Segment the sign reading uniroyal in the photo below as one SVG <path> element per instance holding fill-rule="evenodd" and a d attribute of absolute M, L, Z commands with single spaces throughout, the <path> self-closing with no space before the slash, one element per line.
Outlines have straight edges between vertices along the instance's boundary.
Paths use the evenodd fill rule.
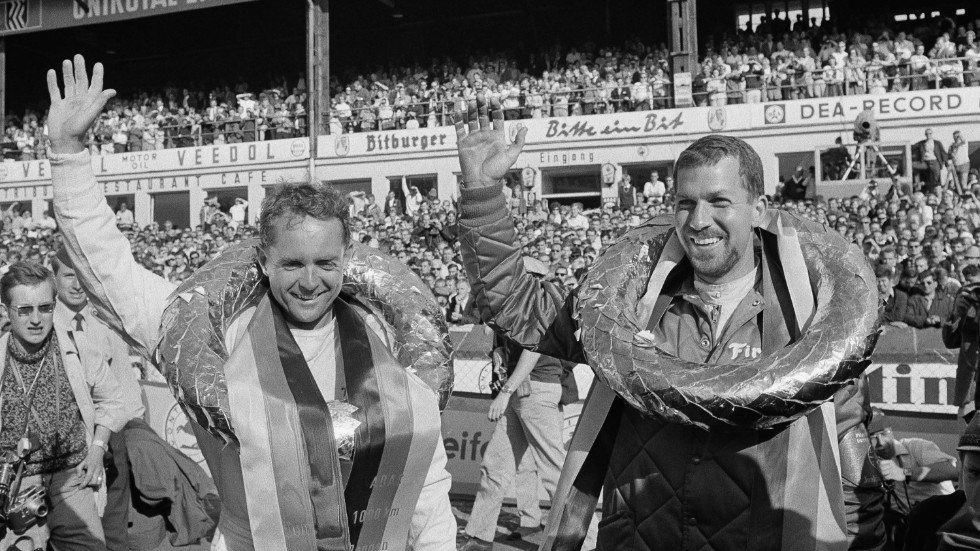
<path fill-rule="evenodd" d="M 251 165 L 274 164 L 308 159 L 309 151 L 307 138 L 291 139 L 174 149 L 131 152 L 92 157 L 92 164 L 97 176 L 142 174 L 143 173 L 170 172 Z M 50 166 L 48 161 L 27 161 L 0 164 L 0 182 L 42 180 L 50 180 Z"/>
<path fill-rule="evenodd" d="M 83 3 L 72 0 L 14 0 L 0 0 L 0 36 L 11 34 L 125 20 L 149 16 L 167 14 L 190 10 L 245 2 L 255 0 L 90 0 L 86 2 L 88 10 L 81 8 Z"/>
<path fill-rule="evenodd" d="M 904 119 L 977 113 L 980 108 L 980 88 L 972 87 L 901 93 L 895 93 L 873 96 L 847 96 L 753 105 L 752 118 L 753 126 L 760 127 L 807 125 L 826 123 L 851 123 L 864 109 L 873 111 L 877 120 Z"/>

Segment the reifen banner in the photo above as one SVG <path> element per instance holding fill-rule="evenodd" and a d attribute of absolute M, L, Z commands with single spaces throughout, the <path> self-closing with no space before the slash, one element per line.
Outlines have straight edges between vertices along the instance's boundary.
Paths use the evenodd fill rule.
<path fill-rule="evenodd" d="M 90 0 L 84 1 L 66 0 L 7 0 L 0 0 L 0 36 L 29 32 L 111 22 L 150 16 L 161 15 L 197 9 L 249 2 L 255 0 Z"/>

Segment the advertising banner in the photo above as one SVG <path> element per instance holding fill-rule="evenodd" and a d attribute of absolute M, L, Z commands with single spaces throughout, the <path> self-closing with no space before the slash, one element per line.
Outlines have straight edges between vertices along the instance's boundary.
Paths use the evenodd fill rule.
<path fill-rule="evenodd" d="M 753 104 L 752 126 L 756 128 L 771 128 L 781 126 L 796 126 L 835 123 L 851 124 L 862 110 L 872 110 L 877 121 L 929 118 L 954 115 L 975 114 L 980 110 L 980 88 L 968 87 L 875 95 L 831 97 L 794 101 Z"/>
<path fill-rule="evenodd" d="M 92 157 L 92 165 L 97 177 L 112 175 L 126 175 L 191 171 L 204 172 L 210 169 L 302 161 L 309 158 L 309 142 L 307 138 L 289 139 L 172 149 L 120 153 Z M 5 182 L 19 182 L 50 179 L 50 162 L 41 161 L 0 162 L 0 187 Z"/>
<path fill-rule="evenodd" d="M 162 15 L 203 8 L 234 4 L 255 0 L 88 0 L 84 1 L 68 0 L 0 0 L 0 36 L 35 31 L 72 27 L 90 24 L 112 22 L 150 16 Z M 88 6 L 87 12 L 83 6 Z"/>

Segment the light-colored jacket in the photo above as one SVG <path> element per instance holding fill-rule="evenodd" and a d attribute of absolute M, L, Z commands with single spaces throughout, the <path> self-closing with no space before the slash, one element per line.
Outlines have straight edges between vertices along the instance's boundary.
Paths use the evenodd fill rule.
<path fill-rule="evenodd" d="M 99 317 L 94 307 L 89 303 L 83 307 L 82 312 L 87 323 L 82 333 L 75 333 L 73 341 L 84 363 L 103 361 L 107 363 L 111 374 L 118 383 L 123 400 L 124 414 L 127 420 L 142 417 L 145 412 L 141 388 L 131 365 L 129 354 L 129 348 L 120 335 L 107 326 Z M 75 313 L 59 300 L 56 304 L 54 315 L 54 327 L 71 333 L 75 323 L 74 319 Z"/>
<path fill-rule="evenodd" d="M 119 432 L 129 419 L 124 406 L 122 391 L 110 370 L 107 362 L 83 362 L 78 352 L 66 331 L 55 328 L 65 371 L 86 429 L 86 443 L 90 445 L 94 436 L 95 425 L 101 425 L 113 432 Z M 0 382 L 5 371 L 7 355 L 8 340 L 12 337 L 9 332 L 0 337 Z M 3 421 L 0 417 L 0 429 Z"/>
<path fill-rule="evenodd" d="M 90 155 L 85 152 L 72 155 L 51 155 L 55 213 L 64 237 L 65 245 L 77 274 L 106 323 L 124 334 L 141 355 L 151 359 L 160 336 L 159 330 L 167 300 L 176 286 L 144 268 L 133 259 L 129 242 L 117 228 L 114 215 L 106 201 L 92 169 Z M 416 551 L 438 551 L 455 548 L 456 521 L 447 498 L 452 479 L 445 468 L 447 461 L 444 445 L 436 448 L 419 501 L 413 516 L 409 537 L 410 547 Z M 251 550 L 251 540 L 239 530 L 248 518 L 244 499 L 236 495 L 241 484 L 241 466 L 234 448 L 226 446 L 192 424 L 223 500 L 222 532 L 233 537 L 225 541 L 233 551 Z"/>

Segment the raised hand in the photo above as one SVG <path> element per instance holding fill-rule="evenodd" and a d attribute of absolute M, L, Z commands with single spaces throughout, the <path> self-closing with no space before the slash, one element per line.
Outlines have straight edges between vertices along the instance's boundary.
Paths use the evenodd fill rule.
<path fill-rule="evenodd" d="M 458 152 L 464 185 L 468 187 L 483 187 L 491 185 L 502 179 L 516 162 L 525 142 L 526 128 L 520 128 L 513 144 L 509 143 L 504 130 L 504 118 L 501 106 L 497 99 L 491 99 L 489 107 L 492 115 L 492 126 L 488 111 L 488 103 L 485 95 L 480 92 L 475 100 L 468 101 L 466 111 L 457 109 L 454 115 Z"/>
<path fill-rule="evenodd" d="M 47 121 L 52 151 L 58 154 L 78 153 L 84 149 L 84 138 L 87 131 L 102 111 L 109 100 L 117 93 L 113 89 L 103 90 L 103 78 L 104 70 L 101 63 L 96 63 L 93 69 L 91 83 L 86 70 L 84 58 L 80 55 L 75 55 L 74 62 L 65 59 L 62 64 L 62 72 L 64 84 L 64 94 L 59 87 L 56 72 L 52 69 L 47 72 L 47 82 L 51 103 Z"/>

